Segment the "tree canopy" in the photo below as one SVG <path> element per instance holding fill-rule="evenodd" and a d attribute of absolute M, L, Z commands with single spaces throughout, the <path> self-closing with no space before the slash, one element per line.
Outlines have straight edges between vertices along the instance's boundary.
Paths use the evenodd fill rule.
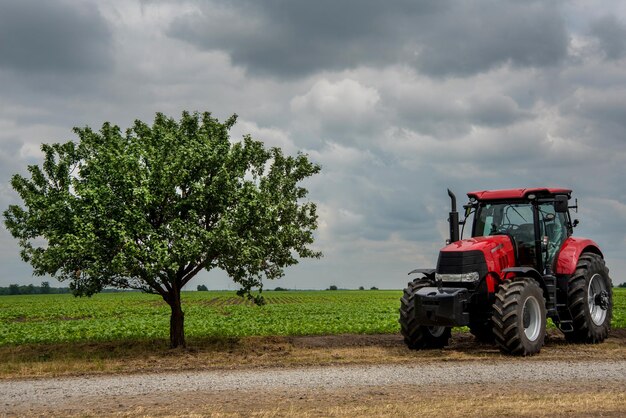
<path fill-rule="evenodd" d="M 28 166 L 30 178 L 15 174 L 11 183 L 23 201 L 23 206 L 11 205 L 4 213 L 6 227 L 19 242 L 23 260 L 30 263 L 37 275 L 49 274 L 61 281 L 68 280 L 75 295 L 92 295 L 106 287 L 129 288 L 160 295 L 171 306 L 170 341 L 172 347 L 185 345 L 180 290 L 201 270 L 222 269 L 241 287 L 239 294 L 261 303 L 262 280 L 282 277 L 285 267 L 296 264 L 299 257 L 320 257 L 321 253 L 310 248 L 317 225 L 316 205 L 306 199 L 308 191 L 299 183 L 321 170 L 304 155 L 285 156 L 279 148 L 266 149 L 263 143 L 245 135 L 241 141 L 231 142 L 228 131 L 236 123 L 236 115 L 221 123 L 209 113 L 183 113 L 179 122 L 158 112 L 152 126 L 138 120 L 124 134 L 119 127 L 106 122 L 98 132 L 88 127 L 74 129 L 79 141 L 42 145 L 44 164 Z"/>

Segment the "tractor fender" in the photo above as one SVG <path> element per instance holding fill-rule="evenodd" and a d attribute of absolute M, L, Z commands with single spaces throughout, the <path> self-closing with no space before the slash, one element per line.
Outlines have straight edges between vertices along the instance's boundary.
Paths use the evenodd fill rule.
<path fill-rule="evenodd" d="M 513 274 L 516 277 L 526 277 L 534 279 L 538 283 L 542 289 L 547 300 L 549 300 L 549 292 L 544 279 L 542 275 L 535 269 L 531 267 L 510 267 L 502 270 L 503 274 L 503 277 L 507 277 L 509 274 Z"/>
<path fill-rule="evenodd" d="M 579 257 L 584 252 L 591 252 L 603 257 L 603 255 L 597 244 L 590 239 L 582 238 L 569 237 L 564 243 L 558 254 L 555 272 L 559 275 L 571 275 L 575 272 Z"/>

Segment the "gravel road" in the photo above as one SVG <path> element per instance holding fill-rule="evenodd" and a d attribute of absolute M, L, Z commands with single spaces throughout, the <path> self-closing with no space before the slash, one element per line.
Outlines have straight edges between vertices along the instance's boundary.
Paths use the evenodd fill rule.
<path fill-rule="evenodd" d="M 53 407 L 83 399 L 106 396 L 136 396 L 161 393 L 174 397 L 176 393 L 225 391 L 232 390 L 287 389 L 327 389 L 353 387 L 366 387 L 409 384 L 414 385 L 446 385 L 476 383 L 502 385 L 512 382 L 528 382 L 601 381 L 605 383 L 613 383 L 619 386 L 626 385 L 626 360 L 577 362 L 557 361 L 493 361 L 489 364 L 460 362 L 419 365 L 396 365 L 352 366 L 282 369 L 258 369 L 231 371 L 213 371 L 94 377 L 80 377 L 53 379 L 14 380 L 0 381 L 0 405 L 6 410 L 18 410 L 23 407 L 32 406 Z"/>

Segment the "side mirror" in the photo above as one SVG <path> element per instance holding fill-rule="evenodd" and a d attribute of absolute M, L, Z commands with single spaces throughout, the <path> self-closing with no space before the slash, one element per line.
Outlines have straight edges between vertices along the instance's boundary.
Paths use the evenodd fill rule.
<path fill-rule="evenodd" d="M 560 213 L 566 213 L 568 210 L 568 197 L 565 195 L 557 195 L 556 197 L 555 195 L 555 200 L 554 204 L 555 212 Z"/>

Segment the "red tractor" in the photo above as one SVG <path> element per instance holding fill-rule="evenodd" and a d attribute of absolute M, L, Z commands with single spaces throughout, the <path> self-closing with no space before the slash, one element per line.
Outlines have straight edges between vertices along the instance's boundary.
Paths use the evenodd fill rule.
<path fill-rule="evenodd" d="M 416 269 L 408 274 L 418 273 L 424 276 L 409 282 L 401 300 L 400 323 L 405 342 L 411 349 L 438 348 L 447 345 L 453 326 L 467 326 L 478 340 L 495 343 L 505 353 L 526 356 L 539 352 L 544 342 L 547 318 L 551 318 L 569 342 L 600 343 L 608 336 L 612 314 L 612 283 L 601 251 L 593 240 L 571 236 L 578 220 L 572 220 L 569 209 L 577 209 L 577 204 L 570 207 L 571 190 L 560 188 L 518 189 L 469 192 L 464 221 L 459 221 L 455 195 L 448 189 L 452 207 L 449 218 L 451 240 L 440 251 L 436 269 Z M 459 226 L 466 224 L 472 214 L 472 238 L 459 239 Z"/>

